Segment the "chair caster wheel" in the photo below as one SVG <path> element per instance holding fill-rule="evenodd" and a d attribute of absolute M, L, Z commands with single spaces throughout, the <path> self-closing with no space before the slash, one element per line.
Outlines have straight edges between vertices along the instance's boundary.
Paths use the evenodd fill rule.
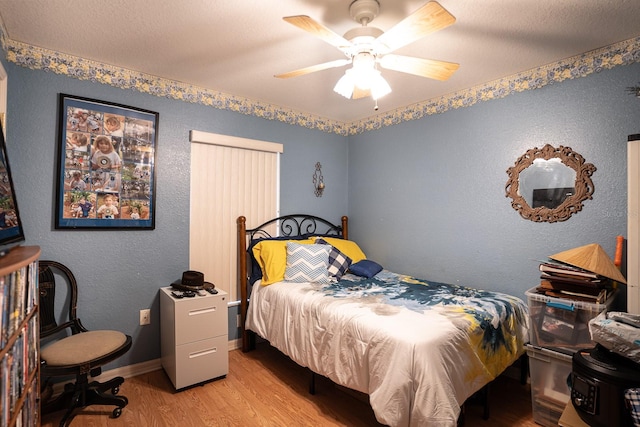
<path fill-rule="evenodd" d="M 122 408 L 118 407 L 113 410 L 112 415 L 113 418 L 119 418 L 122 413 Z"/>
<path fill-rule="evenodd" d="M 117 395 L 119 392 L 119 387 L 113 387 L 111 391 L 113 395 Z"/>

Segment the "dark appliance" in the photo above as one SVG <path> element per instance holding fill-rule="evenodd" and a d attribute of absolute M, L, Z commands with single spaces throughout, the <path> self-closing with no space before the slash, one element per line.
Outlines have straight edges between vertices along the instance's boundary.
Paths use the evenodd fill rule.
<path fill-rule="evenodd" d="M 640 387 L 640 365 L 624 357 L 609 351 L 600 344 L 593 348 L 581 350 L 573 354 L 572 363 L 571 386 L 571 400 L 580 418 L 592 427 L 633 426 L 630 410 L 625 406 L 624 391 L 629 388 Z"/>

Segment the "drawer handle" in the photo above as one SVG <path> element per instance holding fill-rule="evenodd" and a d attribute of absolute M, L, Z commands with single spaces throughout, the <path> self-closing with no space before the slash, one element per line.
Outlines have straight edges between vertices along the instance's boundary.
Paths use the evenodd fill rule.
<path fill-rule="evenodd" d="M 213 347 L 215 348 L 210 349 L 192 353 L 189 354 L 189 358 L 194 358 L 202 356 L 205 356 L 217 352 L 217 347 Z"/>
<path fill-rule="evenodd" d="M 196 315 L 204 314 L 217 311 L 216 310 L 216 307 L 211 307 L 213 308 L 209 308 L 196 310 L 189 311 L 189 316 Z"/>

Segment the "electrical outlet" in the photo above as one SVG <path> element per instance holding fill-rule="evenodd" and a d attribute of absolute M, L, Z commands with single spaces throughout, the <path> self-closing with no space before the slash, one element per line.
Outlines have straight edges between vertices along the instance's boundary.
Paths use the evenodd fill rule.
<path fill-rule="evenodd" d="M 144 309 L 140 310 L 140 325 L 149 325 L 150 323 L 150 309 Z"/>

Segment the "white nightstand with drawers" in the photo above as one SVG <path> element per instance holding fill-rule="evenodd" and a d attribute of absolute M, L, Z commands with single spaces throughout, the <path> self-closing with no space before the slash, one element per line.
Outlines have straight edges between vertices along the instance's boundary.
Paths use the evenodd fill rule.
<path fill-rule="evenodd" d="M 161 364 L 177 390 L 182 388 L 227 375 L 228 371 L 228 318 L 227 293 L 221 290 L 213 295 L 203 290 L 201 296 L 178 298 L 172 296 L 172 287 L 160 288 Z"/>

